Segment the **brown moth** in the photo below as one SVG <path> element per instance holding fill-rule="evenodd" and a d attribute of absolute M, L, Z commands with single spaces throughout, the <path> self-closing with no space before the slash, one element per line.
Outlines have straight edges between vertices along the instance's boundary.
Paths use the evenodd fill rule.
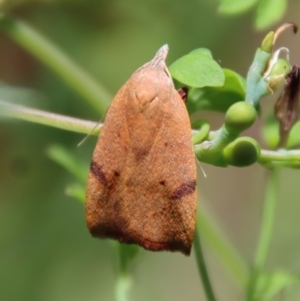
<path fill-rule="evenodd" d="M 157 53 L 154 58 L 136 71 L 119 91 L 113 100 L 108 112 L 95 149 L 93 155 L 88 180 L 86 196 L 86 217 L 88 227 L 92 235 L 101 238 L 111 238 L 116 239 L 123 243 L 137 244 L 149 250 L 156 251 L 166 250 L 171 251 L 180 251 L 186 255 L 190 254 L 194 235 L 196 207 L 196 167 L 193 149 L 189 117 L 183 100 L 175 89 L 165 61 L 169 47 L 165 44 Z"/>

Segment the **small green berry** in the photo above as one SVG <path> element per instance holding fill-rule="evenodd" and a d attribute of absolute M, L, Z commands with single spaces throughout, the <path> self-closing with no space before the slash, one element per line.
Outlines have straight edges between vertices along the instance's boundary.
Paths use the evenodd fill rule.
<path fill-rule="evenodd" d="M 253 105 L 248 102 L 242 101 L 241 101 L 232 105 L 227 111 L 225 117 L 225 127 L 227 131 L 231 134 L 238 135 L 243 131 L 250 127 L 255 121 L 256 119 L 257 113 Z"/>
<path fill-rule="evenodd" d="M 226 147 L 223 151 L 224 158 L 225 158 L 227 163 L 230 165 L 238 167 L 243 167 L 251 165 L 257 161 L 259 157 L 260 153 L 260 147 L 257 141 L 252 138 L 248 137 L 239 137 L 234 141 L 227 146 Z"/>

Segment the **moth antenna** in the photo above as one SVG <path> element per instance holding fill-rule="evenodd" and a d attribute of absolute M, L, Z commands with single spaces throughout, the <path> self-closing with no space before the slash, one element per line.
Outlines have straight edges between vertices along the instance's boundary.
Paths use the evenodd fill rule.
<path fill-rule="evenodd" d="M 204 177 L 207 178 L 207 174 L 205 173 L 204 169 L 201 164 L 201 162 L 197 159 L 196 158 L 197 163 L 200 168 L 202 172 Z"/>
<path fill-rule="evenodd" d="M 77 147 L 80 147 L 87 139 L 94 131 L 99 125 L 101 122 L 102 121 L 98 121 L 96 124 L 88 134 L 77 144 Z"/>

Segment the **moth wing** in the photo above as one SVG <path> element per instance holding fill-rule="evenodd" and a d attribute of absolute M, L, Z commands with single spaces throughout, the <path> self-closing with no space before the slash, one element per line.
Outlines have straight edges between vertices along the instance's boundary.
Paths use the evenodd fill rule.
<path fill-rule="evenodd" d="M 184 103 L 175 89 L 164 60 L 166 52 L 162 55 L 158 52 L 154 59 L 136 71 L 116 95 L 109 109 L 96 147 L 94 152 L 87 186 L 86 209 L 87 223 L 91 233 L 95 236 L 115 238 L 122 242 L 139 244 L 145 248 L 156 251 L 162 250 L 179 251 L 189 255 L 193 240 L 195 224 L 196 204 L 196 169 L 192 143 L 189 119 Z"/>
<path fill-rule="evenodd" d="M 125 118 L 125 104 L 123 100 L 126 96 L 126 83 L 119 91 L 113 100 L 106 115 L 105 122 L 101 130 L 93 155 L 88 178 L 86 194 L 86 215 L 87 225 L 92 235 L 99 237 L 105 237 L 118 238 L 121 234 L 119 227 L 116 224 L 114 208 L 111 199 L 112 193 L 118 184 L 120 171 L 123 169 L 126 162 L 126 156 L 129 139 Z"/>
<path fill-rule="evenodd" d="M 139 72 L 131 82 L 130 102 L 126 106 L 126 117 L 130 139 L 125 165 L 114 195 L 116 222 L 123 235 L 119 239 L 124 242 L 139 244 L 148 249 L 157 251 L 161 250 L 180 251 L 186 254 L 190 253 L 194 235 L 196 207 L 196 169 L 189 118 L 183 101 L 175 89 L 165 66 L 163 68 L 148 68 Z"/>

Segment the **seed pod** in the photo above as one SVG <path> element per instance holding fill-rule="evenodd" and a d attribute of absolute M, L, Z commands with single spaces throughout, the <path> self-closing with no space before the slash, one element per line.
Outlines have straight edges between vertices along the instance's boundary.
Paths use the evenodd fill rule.
<path fill-rule="evenodd" d="M 293 66 L 291 73 L 289 74 L 283 91 L 281 95 L 275 105 L 275 116 L 278 120 L 280 125 L 280 139 L 278 147 L 285 147 L 288 140 L 289 134 L 294 124 L 299 120 L 300 116 L 300 98 L 299 100 L 300 92 L 300 70 L 297 66 Z"/>

